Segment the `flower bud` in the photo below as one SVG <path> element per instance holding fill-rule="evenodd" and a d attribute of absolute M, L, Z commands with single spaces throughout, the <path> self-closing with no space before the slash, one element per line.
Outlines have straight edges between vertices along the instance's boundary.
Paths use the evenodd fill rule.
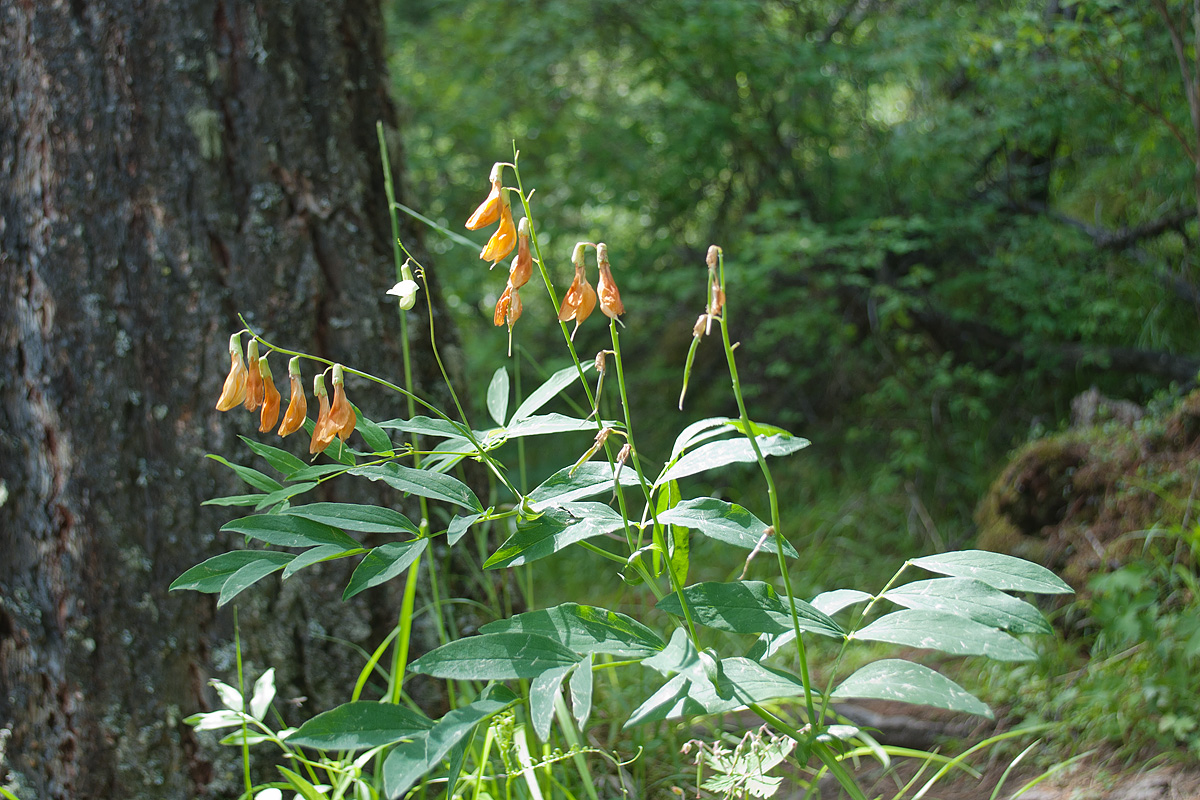
<path fill-rule="evenodd" d="M 247 371 L 241 350 L 240 333 L 231 336 L 229 342 L 229 351 L 231 362 L 229 371 L 216 407 L 220 411 L 227 411 L 235 407 L 244 401 L 246 394 Z"/>
<path fill-rule="evenodd" d="M 410 310 L 416 305 L 416 294 L 419 289 L 419 284 L 415 281 L 408 260 L 401 266 L 401 280 L 388 290 L 387 294 L 398 298 L 400 310 Z"/>

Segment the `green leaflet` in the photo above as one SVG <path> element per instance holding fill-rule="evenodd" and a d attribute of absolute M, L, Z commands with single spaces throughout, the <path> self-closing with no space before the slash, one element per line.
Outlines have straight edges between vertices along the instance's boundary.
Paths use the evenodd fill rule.
<path fill-rule="evenodd" d="M 434 725 L 433 721 L 405 707 L 375 702 L 351 702 L 319 714 L 304 722 L 287 740 L 289 744 L 328 750 L 361 750 L 397 742 L 428 730 Z"/>
<path fill-rule="evenodd" d="M 782 633 L 793 629 L 791 614 L 785 602 L 769 584 L 759 581 L 739 581 L 730 583 L 713 582 L 699 583 L 683 590 L 695 621 L 706 626 L 738 633 Z M 800 629 L 833 637 L 843 637 L 845 633 L 836 622 L 804 601 L 795 599 Z M 663 598 L 657 605 L 659 609 L 678 616 L 683 614 L 677 594 L 671 594 Z"/>
<path fill-rule="evenodd" d="M 535 677 L 546 670 L 573 665 L 579 661 L 578 655 L 552 639 L 541 635 L 514 631 L 508 632 L 483 634 L 458 639 L 427 653 L 410 664 L 409 671 L 441 678 L 485 681 Z"/>
<path fill-rule="evenodd" d="M 1072 588 L 1046 568 L 1016 557 L 979 550 L 966 550 L 914 559 L 911 563 L 929 571 L 964 578 L 973 578 L 1002 591 L 1018 591 L 1045 594 L 1073 593 Z"/>
<path fill-rule="evenodd" d="M 666 645 L 652 630 L 628 616 L 602 608 L 572 603 L 566 603 L 552 608 L 522 613 L 509 619 L 488 623 L 479 630 L 484 633 L 521 632 L 537 634 L 552 639 L 576 654 L 607 653 L 623 659 L 650 656 L 662 650 Z"/>
<path fill-rule="evenodd" d="M 886 659 L 868 664 L 846 679 L 831 695 L 835 700 L 862 698 L 892 700 L 919 705 L 925 705 L 992 718 L 992 713 L 983 703 L 946 677 L 926 667 L 898 659 Z"/>
<path fill-rule="evenodd" d="M 428 543 L 428 539 L 419 539 L 406 542 L 388 543 L 372 549 L 363 559 L 352 575 L 343 595 L 344 601 L 369 588 L 379 585 L 403 573 L 424 551 Z"/>

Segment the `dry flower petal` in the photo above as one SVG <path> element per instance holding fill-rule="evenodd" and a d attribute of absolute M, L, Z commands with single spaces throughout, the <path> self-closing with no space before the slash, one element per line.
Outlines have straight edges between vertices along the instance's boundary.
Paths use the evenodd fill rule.
<path fill-rule="evenodd" d="M 599 304 L 603 313 L 611 319 L 615 319 L 619 315 L 624 313 L 624 307 L 607 258 L 607 246 L 601 242 L 597 247 L 597 257 L 599 272 L 598 288 L 599 292 Z"/>

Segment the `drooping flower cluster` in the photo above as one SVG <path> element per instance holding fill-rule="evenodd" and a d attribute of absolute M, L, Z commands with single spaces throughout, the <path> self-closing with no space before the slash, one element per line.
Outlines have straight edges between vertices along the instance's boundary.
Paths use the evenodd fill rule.
<path fill-rule="evenodd" d="M 494 315 L 494 326 L 500 326 L 507 323 L 509 334 L 509 355 L 511 355 L 512 329 L 524 308 L 518 291 L 529 281 L 532 274 L 532 258 L 530 250 L 528 218 L 522 217 L 518 229 L 518 251 L 511 263 L 508 281 L 505 289 L 496 304 Z"/>
<path fill-rule="evenodd" d="M 580 242 L 576 244 L 572 258 L 575 269 L 575 278 L 563 298 L 558 317 L 560 322 L 574 319 L 575 325 L 571 335 L 572 340 L 579 326 L 591 313 L 598 303 L 603 313 L 611 319 L 615 319 L 625 311 L 609 262 L 606 243 L 595 244 L 599 277 L 598 283 L 599 295 L 586 279 L 584 259 L 585 250 L 589 243 Z"/>
<path fill-rule="evenodd" d="M 496 303 L 493 320 L 496 326 L 507 324 L 509 331 L 509 352 L 511 356 L 512 329 L 524 309 L 518 290 L 531 278 L 533 261 L 530 249 L 531 228 L 528 216 L 521 219 L 519 228 L 514 229 L 508 189 L 503 186 L 502 175 L 504 163 L 494 163 L 490 176 L 491 192 L 464 224 L 470 230 L 476 230 L 498 220 L 500 225 L 480 254 L 480 259 L 492 261 L 493 267 L 517 245 L 518 253 L 511 263 L 508 284 Z M 560 305 L 558 316 L 559 322 L 576 321 L 571 336 L 572 340 L 580 324 L 590 315 L 597 304 L 608 317 L 615 319 L 625 311 L 609 264 L 606 245 L 581 242 L 575 246 L 572 258 L 575 276 Z M 586 278 L 584 257 L 587 246 L 595 246 L 597 253 L 599 295 Z"/>
<path fill-rule="evenodd" d="M 251 338 L 243 358 L 239 332 L 231 337 L 229 343 L 231 365 L 216 406 L 217 410 L 228 411 L 240 405 L 251 411 L 260 410 L 259 432 L 270 431 L 279 419 L 281 396 L 274 383 L 272 372 L 264 355 L 260 357 L 258 339 Z M 313 430 L 310 453 L 315 454 L 324 451 L 335 437 L 345 440 L 355 429 L 357 418 L 354 410 L 347 399 L 344 387 L 344 371 L 340 364 L 333 367 L 334 398 L 331 405 L 324 384 L 324 374 L 315 377 L 314 391 L 319 401 L 319 415 Z M 283 438 L 303 428 L 307 413 L 307 400 L 303 389 L 299 363 L 301 357 L 293 357 L 289 363 L 290 401 L 277 433 Z"/>
<path fill-rule="evenodd" d="M 516 244 L 517 234 L 513 219 L 508 191 L 502 184 L 503 163 L 495 163 L 489 178 L 492 187 L 488 196 L 465 223 L 467 230 L 477 230 L 498 220 L 500 224 L 480 253 L 480 259 L 492 262 L 492 267 L 511 252 Z"/>

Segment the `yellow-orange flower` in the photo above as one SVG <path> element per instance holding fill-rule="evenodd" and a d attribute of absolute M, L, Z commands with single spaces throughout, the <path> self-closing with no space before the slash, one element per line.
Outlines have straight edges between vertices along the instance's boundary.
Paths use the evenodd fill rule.
<path fill-rule="evenodd" d="M 299 357 L 294 357 L 289 364 L 289 374 L 291 389 L 291 395 L 289 404 L 278 432 L 281 437 L 285 437 L 301 428 L 306 418 L 307 402 L 302 383 L 299 366 Z"/>
<path fill-rule="evenodd" d="M 514 258 L 510 266 L 509 284 L 515 290 L 520 289 L 528 282 L 532 274 L 532 260 L 529 241 L 529 222 L 527 217 L 523 217 L 518 226 L 518 254 Z"/>
<path fill-rule="evenodd" d="M 247 371 L 241 350 L 240 333 L 230 337 L 229 344 L 229 351 L 231 362 L 230 369 L 223 386 L 221 394 L 215 408 L 220 411 L 227 411 L 235 407 L 244 401 L 246 394 Z"/>
<path fill-rule="evenodd" d="M 258 367 L 264 388 L 264 398 L 261 408 L 259 432 L 266 432 L 273 428 L 279 417 L 281 396 L 274 383 L 272 372 L 267 361 L 267 356 L 259 358 Z"/>
<path fill-rule="evenodd" d="M 481 252 L 480 259 L 493 262 L 492 266 L 512 252 L 516 244 L 517 236 L 507 192 L 501 192 L 499 215 L 500 224 Z"/>
<path fill-rule="evenodd" d="M 560 323 L 571 319 L 575 319 L 575 326 L 571 335 L 572 340 L 580 324 L 590 315 L 596 304 L 597 298 L 596 292 L 587 281 L 585 277 L 583 255 L 586 247 L 586 243 L 577 243 L 572 260 L 575 266 L 575 278 L 564 296 L 558 316 Z"/>
<path fill-rule="evenodd" d="M 345 393 L 343 369 L 340 365 L 335 365 L 333 372 L 334 398 L 330 411 L 330 423 L 336 435 L 344 442 L 354 430 L 356 423 L 356 415 L 354 409 L 348 401 Z"/>
<path fill-rule="evenodd" d="M 597 258 L 599 270 L 598 288 L 599 292 L 599 304 L 602 311 L 605 315 L 612 319 L 624 313 L 624 309 L 617 286 L 613 277 L 607 255 L 607 246 L 601 242 L 597 247 Z"/>
<path fill-rule="evenodd" d="M 498 163 L 493 166 L 490 178 L 492 188 L 489 194 L 467 221 L 464 226 L 469 230 L 476 230 L 494 222 L 500 217 L 501 207 L 502 183 L 501 179 L 502 165 Z"/>
<path fill-rule="evenodd" d="M 255 411 L 264 403 L 265 389 L 259 368 L 259 350 L 258 341 L 252 338 L 247 346 L 247 369 L 246 394 L 244 402 L 245 408 L 250 411 Z"/>
<path fill-rule="evenodd" d="M 327 391 L 325 387 L 323 374 L 318 374 L 314 380 L 314 393 L 319 402 L 319 413 L 313 431 L 312 439 L 310 445 L 310 454 L 315 454 L 324 451 L 337 435 L 337 430 L 331 423 L 330 416 L 331 408 Z"/>

